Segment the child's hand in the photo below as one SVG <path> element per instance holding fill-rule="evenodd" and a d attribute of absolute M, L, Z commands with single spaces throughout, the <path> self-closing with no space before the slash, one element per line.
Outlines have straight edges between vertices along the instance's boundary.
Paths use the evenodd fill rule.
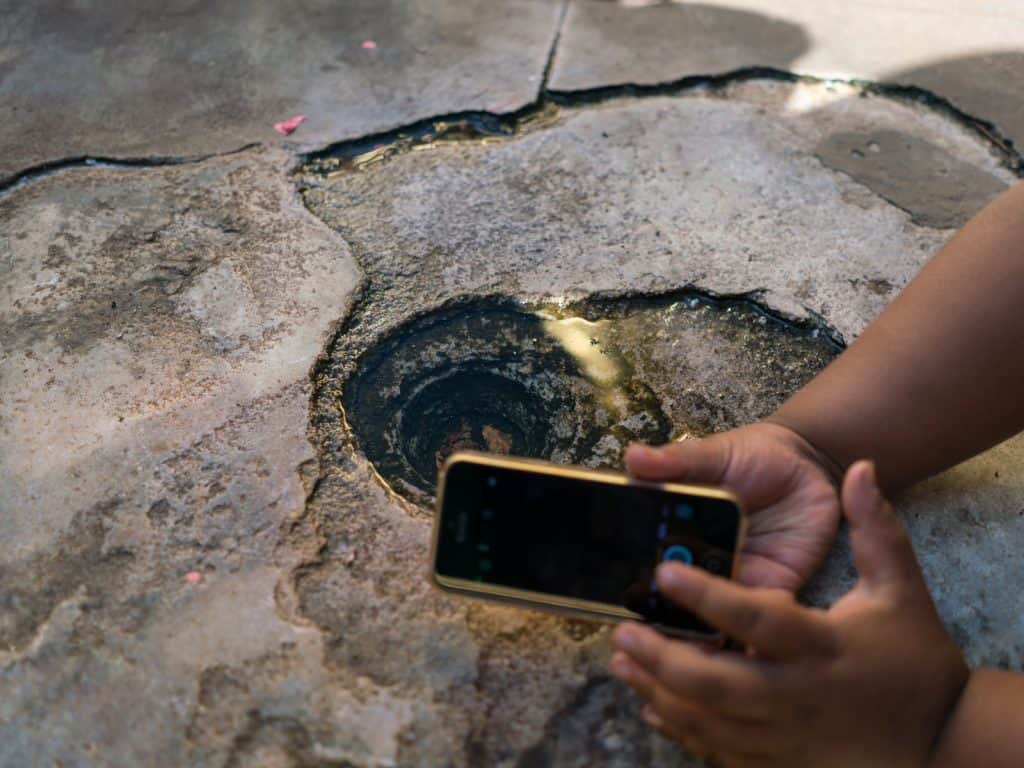
<path fill-rule="evenodd" d="M 645 720 L 698 754 L 714 756 L 723 766 L 923 766 L 969 677 L 965 662 L 939 620 L 915 560 L 910 542 L 895 512 L 878 490 L 872 464 L 860 461 L 847 472 L 842 493 L 859 580 L 855 588 L 826 612 L 800 606 L 783 590 L 751 589 L 679 564 L 661 566 L 658 583 L 664 594 L 749 647 L 747 653 L 711 650 L 668 639 L 648 627 L 627 622 L 615 631 L 611 670 L 646 699 Z"/>
<path fill-rule="evenodd" d="M 837 488 L 840 470 L 796 432 L 778 424 L 762 422 L 697 440 L 688 440 L 659 447 L 631 446 L 626 453 L 626 466 L 631 475 L 644 480 L 689 482 L 725 485 L 738 493 L 747 504 L 749 516 L 746 542 L 739 570 L 740 582 L 753 586 L 778 587 L 795 592 L 818 567 L 834 541 L 840 515 Z"/>

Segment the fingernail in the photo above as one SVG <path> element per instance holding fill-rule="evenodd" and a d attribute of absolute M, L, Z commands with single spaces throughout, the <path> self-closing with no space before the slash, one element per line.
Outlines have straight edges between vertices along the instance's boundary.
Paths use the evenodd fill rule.
<path fill-rule="evenodd" d="M 613 641 L 616 647 L 625 651 L 634 651 L 640 643 L 636 634 L 631 628 L 623 627 L 617 630 L 613 636 Z"/>
<path fill-rule="evenodd" d="M 673 588 L 681 586 L 686 579 L 685 566 L 677 563 L 664 563 L 658 567 L 657 577 L 658 581 L 662 587 Z"/>
<path fill-rule="evenodd" d="M 624 654 L 617 653 L 613 655 L 609 665 L 610 670 L 614 676 L 624 681 L 628 681 L 631 676 L 632 668 L 630 663 Z"/>
<path fill-rule="evenodd" d="M 865 472 L 867 484 L 874 498 L 878 499 L 882 497 L 881 490 L 878 483 L 876 463 L 872 460 L 865 460 L 866 468 Z"/>
<path fill-rule="evenodd" d="M 646 705 L 642 711 L 642 716 L 645 722 L 652 727 L 656 728 L 660 728 L 664 725 L 664 721 L 650 705 Z"/>

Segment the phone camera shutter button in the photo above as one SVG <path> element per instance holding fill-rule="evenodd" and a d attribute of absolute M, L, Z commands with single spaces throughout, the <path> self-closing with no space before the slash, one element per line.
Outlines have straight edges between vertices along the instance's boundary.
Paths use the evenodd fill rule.
<path fill-rule="evenodd" d="M 690 565 L 694 563 L 694 558 L 690 549 L 684 546 L 676 544 L 669 547 L 664 551 L 662 558 L 663 562 L 675 561 Z"/>

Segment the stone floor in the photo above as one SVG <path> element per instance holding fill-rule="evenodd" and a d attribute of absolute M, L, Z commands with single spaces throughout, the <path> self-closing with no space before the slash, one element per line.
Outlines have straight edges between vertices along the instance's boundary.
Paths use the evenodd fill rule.
<path fill-rule="evenodd" d="M 458 422 L 445 387 L 484 370 L 519 408 L 494 415 L 515 447 L 536 423 L 558 424 L 557 438 L 531 450 L 591 465 L 615 465 L 627 439 L 723 429 L 765 415 L 860 332 L 956 227 L 1024 172 L 1024 9 L 1005 0 L 820 3 L 804 0 L 662 3 L 597 0 L 444 0 L 269 3 L 157 2 L 120 5 L 46 2 L 0 6 L 0 250 L 0 765 L 403 766 L 684 766 L 696 763 L 642 726 L 634 699 L 607 675 L 608 629 L 519 610 L 448 600 L 426 586 L 430 463 L 439 447 L 415 441 L 402 426 L 419 405 Z M 1017 582 L 1024 537 L 1024 440 L 1015 439 L 914 489 L 900 503 L 943 616 L 972 662 L 1024 669 L 1024 598 Z M 805 596 L 824 605 L 852 584 L 853 567 L 842 543 Z M 297 113 L 309 118 L 287 137 L 271 126 Z M 579 337 L 600 348 L 603 358 L 574 353 Z"/>

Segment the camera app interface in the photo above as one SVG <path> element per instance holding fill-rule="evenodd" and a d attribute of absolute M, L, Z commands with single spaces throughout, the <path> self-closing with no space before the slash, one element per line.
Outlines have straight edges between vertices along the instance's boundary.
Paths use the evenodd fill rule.
<path fill-rule="evenodd" d="M 444 497 L 443 526 L 438 544 L 437 567 L 441 575 L 489 584 L 621 606 L 642 616 L 645 620 L 690 631 L 709 632 L 710 628 L 659 595 L 653 580 L 656 567 L 663 560 L 678 560 L 721 575 L 729 575 L 740 521 L 739 509 L 727 500 L 670 493 L 656 489 L 606 484 L 457 462 L 450 469 Z"/>

